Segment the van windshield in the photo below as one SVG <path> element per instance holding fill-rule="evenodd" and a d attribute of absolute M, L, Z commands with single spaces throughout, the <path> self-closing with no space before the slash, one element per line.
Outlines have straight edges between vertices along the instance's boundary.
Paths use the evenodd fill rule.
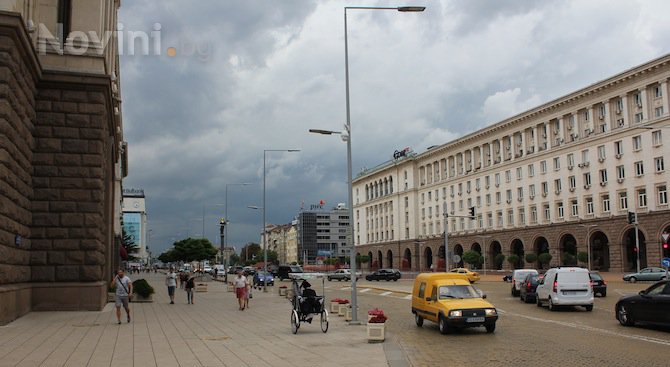
<path fill-rule="evenodd" d="M 559 281 L 559 277 L 561 283 L 589 283 L 590 279 L 587 272 L 579 272 L 567 271 L 558 273 L 556 277 L 556 281 Z"/>
<path fill-rule="evenodd" d="M 481 298 L 480 294 L 470 285 L 452 285 L 448 286 L 439 286 L 439 299 L 446 299 L 455 298 L 459 299 L 472 298 Z"/>

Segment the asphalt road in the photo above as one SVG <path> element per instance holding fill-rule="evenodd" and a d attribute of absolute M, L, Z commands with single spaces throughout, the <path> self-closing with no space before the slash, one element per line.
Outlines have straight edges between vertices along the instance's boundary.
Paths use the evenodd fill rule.
<path fill-rule="evenodd" d="M 436 324 L 426 321 L 421 328 L 416 326 L 410 310 L 410 300 L 407 294 L 411 290 L 412 280 L 403 280 L 396 282 L 369 282 L 362 280 L 358 284 L 359 319 L 367 320 L 367 309 L 376 307 L 383 308 L 388 317 L 387 330 L 390 342 L 398 343 L 412 366 L 458 365 L 477 366 L 530 364 L 534 365 L 617 366 L 670 366 L 670 329 L 647 327 L 623 327 L 615 320 L 614 305 L 621 295 L 636 293 L 650 285 L 644 283 L 632 284 L 614 281 L 608 285 L 608 297 L 596 298 L 594 310 L 587 313 L 583 308 L 569 307 L 559 311 L 551 312 L 546 308 L 539 308 L 532 304 L 525 304 L 510 295 L 510 284 L 502 282 L 485 282 L 474 284 L 487 294 L 488 300 L 496 306 L 500 314 L 495 333 L 487 334 L 484 328 L 468 329 L 446 335 L 440 334 Z M 325 282 L 327 298 L 339 297 L 350 298 L 351 292 L 347 282 Z M 320 294 L 321 284 L 316 287 Z"/>

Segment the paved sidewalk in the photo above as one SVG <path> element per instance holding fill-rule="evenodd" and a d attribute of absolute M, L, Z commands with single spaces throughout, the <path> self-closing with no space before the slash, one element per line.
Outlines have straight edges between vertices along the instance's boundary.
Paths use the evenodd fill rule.
<path fill-rule="evenodd" d="M 208 292 L 195 293 L 195 305 L 186 305 L 186 293 L 177 288 L 176 304 L 170 306 L 162 274 L 130 274 L 131 279 L 146 278 L 156 289 L 153 303 L 131 303 L 132 322 L 127 324 L 122 310 L 123 324 L 117 326 L 113 303 L 109 303 L 101 312 L 32 312 L 0 329 L 0 366 L 237 366 L 361 366 L 372 367 L 389 365 L 382 344 L 367 343 L 365 326 L 349 326 L 341 317 L 331 316 L 329 332 L 322 334 L 318 322 L 302 325 L 296 336 L 291 333 L 290 320 L 290 303 L 283 297 L 278 297 L 276 287 L 268 287 L 270 292 L 254 291 L 250 309 L 239 311 L 234 293 L 226 292 L 223 282 L 208 282 Z"/>

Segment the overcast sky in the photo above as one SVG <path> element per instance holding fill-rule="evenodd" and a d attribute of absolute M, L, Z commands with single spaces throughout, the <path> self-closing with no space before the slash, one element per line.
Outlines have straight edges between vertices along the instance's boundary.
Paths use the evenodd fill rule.
<path fill-rule="evenodd" d="M 246 208 L 250 205 L 262 206 L 263 149 L 302 149 L 297 153 L 267 152 L 266 191 L 267 223 L 290 223 L 304 201 L 306 207 L 323 199 L 328 207 L 346 201 L 346 145 L 338 137 L 308 134 L 309 127 L 342 131 L 345 118 L 344 41 L 343 6 L 380 6 L 427 5 L 425 13 L 359 10 L 348 12 L 348 22 L 354 174 L 390 159 L 394 150 L 409 147 L 420 154 L 429 146 L 450 141 L 667 53 L 670 48 L 670 1 L 609 1 L 418 1 L 414 2 L 372 1 L 300 1 L 166 0 L 123 2 L 118 19 L 126 31 L 151 32 L 160 23 L 161 55 L 128 55 L 127 43 L 121 61 L 124 137 L 129 143 L 129 173 L 123 187 L 145 189 L 151 250 L 156 254 L 170 247 L 175 239 L 201 235 L 203 208 L 206 204 L 205 235 L 218 247 L 218 219 L 224 215 L 225 183 L 250 182 L 251 186 L 228 186 L 229 246 L 259 241 L 262 222 L 261 211 Z M 176 50 L 175 56 L 167 56 L 168 46 Z"/>

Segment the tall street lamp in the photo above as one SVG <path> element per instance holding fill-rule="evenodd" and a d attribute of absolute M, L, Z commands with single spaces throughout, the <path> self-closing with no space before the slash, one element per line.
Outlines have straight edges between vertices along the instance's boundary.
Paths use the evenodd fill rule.
<path fill-rule="evenodd" d="M 581 224 L 578 226 L 586 228 L 587 234 L 586 233 L 587 251 L 587 266 L 589 271 L 591 271 L 591 258 L 590 239 L 590 234 L 591 228 L 598 226 L 595 224 L 588 224 L 590 225 L 585 224 Z"/>
<path fill-rule="evenodd" d="M 224 204 L 223 203 L 219 203 L 217 204 L 203 204 L 202 219 L 202 237 L 205 238 L 206 238 L 205 231 L 205 222 L 206 224 L 205 217 L 205 213 L 206 207 L 213 207 L 220 206 L 224 206 Z"/>
<path fill-rule="evenodd" d="M 493 236 L 485 235 L 478 235 L 477 237 L 481 239 L 483 243 L 482 242 L 482 246 L 483 250 L 482 249 L 483 265 L 484 275 L 486 275 L 486 247 L 485 240 L 490 238 Z"/>
<path fill-rule="evenodd" d="M 269 149 L 263 151 L 263 204 L 262 208 L 263 224 L 263 230 L 264 264 L 264 270 L 267 274 L 267 239 L 265 234 L 266 226 L 266 156 L 267 152 L 300 152 L 300 149 Z M 264 281 L 263 288 L 263 292 L 267 292 L 266 283 Z"/>
<path fill-rule="evenodd" d="M 351 135 L 350 100 L 348 49 L 347 10 L 395 10 L 401 12 L 421 12 L 425 10 L 425 7 L 415 6 L 403 6 L 401 7 L 344 7 L 344 32 L 345 54 L 345 78 L 346 118 L 345 131 L 341 134 L 343 140 L 347 142 L 348 202 L 349 229 L 347 235 L 347 244 L 350 249 L 350 270 L 354 275 L 356 271 L 356 253 L 354 247 L 354 227 L 353 204 L 352 171 Z M 351 294 L 352 314 L 351 325 L 359 325 L 357 313 L 356 276 L 351 276 Z M 327 130 L 311 129 L 310 132 L 328 135 L 335 134 L 336 132 Z"/>

